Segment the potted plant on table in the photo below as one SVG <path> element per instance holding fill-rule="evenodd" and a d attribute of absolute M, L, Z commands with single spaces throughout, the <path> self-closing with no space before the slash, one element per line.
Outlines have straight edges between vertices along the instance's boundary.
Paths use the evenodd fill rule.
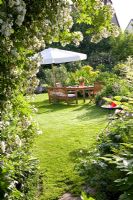
<path fill-rule="evenodd" d="M 79 86 L 83 87 L 84 86 L 85 78 L 82 76 L 80 76 L 78 80 L 79 82 Z"/>

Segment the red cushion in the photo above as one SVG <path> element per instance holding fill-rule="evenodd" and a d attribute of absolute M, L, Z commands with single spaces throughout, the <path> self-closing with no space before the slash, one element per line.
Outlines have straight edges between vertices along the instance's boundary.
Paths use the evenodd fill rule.
<path fill-rule="evenodd" d="M 116 107 L 117 105 L 117 104 L 113 102 L 112 101 L 110 105 L 113 107 Z"/>

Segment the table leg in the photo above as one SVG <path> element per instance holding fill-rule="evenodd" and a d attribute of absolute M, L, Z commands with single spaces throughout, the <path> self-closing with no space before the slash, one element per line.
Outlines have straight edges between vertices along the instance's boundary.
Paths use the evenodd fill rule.
<path fill-rule="evenodd" d="M 85 90 L 83 90 L 83 98 L 85 104 Z"/>

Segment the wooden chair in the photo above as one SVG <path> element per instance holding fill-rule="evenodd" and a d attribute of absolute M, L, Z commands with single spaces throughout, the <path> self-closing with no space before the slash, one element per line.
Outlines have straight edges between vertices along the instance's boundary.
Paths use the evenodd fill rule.
<path fill-rule="evenodd" d="M 56 85 L 54 86 L 59 87 L 63 87 L 61 83 L 59 82 L 58 82 L 54 84 Z"/>
<path fill-rule="evenodd" d="M 94 96 L 99 92 L 101 91 L 103 87 L 103 83 L 101 82 L 94 82 L 94 87 L 93 94 Z"/>
<path fill-rule="evenodd" d="M 48 88 L 49 103 L 59 102 L 60 101 L 65 101 L 68 105 L 71 100 L 75 100 L 77 105 L 78 102 L 77 97 L 77 91 L 73 91 L 73 93 L 69 94 L 67 90 L 67 88 L 63 87 L 50 87 L 52 88 Z"/>
<path fill-rule="evenodd" d="M 94 82 L 94 87 L 92 91 L 89 91 L 88 95 L 92 101 L 93 98 L 94 99 L 97 94 L 97 93 L 101 91 L 103 87 L 103 82 Z"/>

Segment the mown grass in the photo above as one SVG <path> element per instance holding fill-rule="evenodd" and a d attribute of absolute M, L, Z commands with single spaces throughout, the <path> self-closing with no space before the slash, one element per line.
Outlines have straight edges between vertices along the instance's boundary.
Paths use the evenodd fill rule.
<path fill-rule="evenodd" d="M 38 158 L 40 162 L 40 170 L 44 173 L 43 182 L 43 194 L 40 199 L 43 200 L 54 200 L 58 199 L 64 193 L 69 191 L 75 194 L 81 193 L 80 192 L 83 182 L 82 178 L 78 174 L 75 168 L 76 160 L 80 152 L 81 152 L 87 149 L 93 149 L 95 145 L 97 136 L 99 132 L 105 127 L 107 115 L 106 111 L 96 106 L 88 101 L 84 105 L 82 100 L 80 100 L 78 105 L 68 105 L 64 103 L 56 104 L 49 104 L 47 94 L 41 94 L 36 96 L 34 103 L 38 110 L 37 114 L 35 116 L 36 120 L 39 122 L 40 128 L 43 132 L 43 134 L 38 136 L 35 143 L 34 148 L 34 153 Z"/>

